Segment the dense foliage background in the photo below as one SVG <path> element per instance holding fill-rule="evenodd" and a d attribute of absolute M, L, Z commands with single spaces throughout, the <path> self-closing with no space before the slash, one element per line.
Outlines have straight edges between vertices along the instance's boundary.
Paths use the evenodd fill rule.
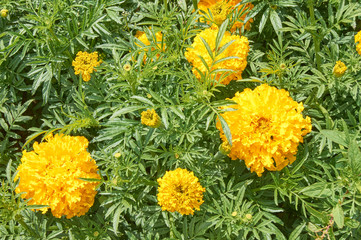
<path fill-rule="evenodd" d="M 361 57 L 355 50 L 354 36 L 361 28 L 361 5 L 358 0 L 252 0 L 254 7 L 245 20 L 253 18 L 250 31 L 242 31 L 242 35 L 249 38 L 251 48 L 242 81 L 233 81 L 227 86 L 201 84 L 194 76 L 184 54 L 185 49 L 191 45 L 194 36 L 208 25 L 199 21 L 200 14 L 194 11 L 197 1 L 79 0 L 0 0 L 0 8 L 9 10 L 8 16 L 0 18 L 0 224 L 0 239 L 264 239 L 361 239 L 361 126 Z M 293 99 L 305 105 L 304 115 L 312 117 L 313 130 L 299 147 L 296 162 L 279 172 L 265 172 L 261 178 L 246 168 L 243 161 L 233 161 L 217 152 L 221 141 L 215 125 L 220 106 L 230 103 L 224 99 L 233 97 L 235 92 L 258 86 L 261 81 L 289 91 Z M 33 141 L 39 141 L 49 132 L 58 132 L 85 137 L 90 140 L 89 150 L 99 167 L 102 178 L 94 205 L 85 216 L 68 219 L 52 217 L 51 212 L 44 214 L 34 211 L 14 191 L 17 183 L 13 180 L 24 149 L 31 150 Z M 201 210 L 187 216 L 162 211 L 157 202 L 157 179 L 177 167 L 191 169 L 206 189 Z M 79 81 L 79 76 L 74 74 L 72 63 L 78 51 L 98 52 L 103 62 L 88 82 Z M 140 124 L 140 113 L 149 108 L 155 108 L 162 120 L 163 127 L 155 129 Z M 154 42 L 144 47 L 134 37 L 137 30 L 145 31 L 150 40 L 157 31 L 162 31 L 165 50 L 159 49 Z M 338 79 L 331 73 L 337 60 L 342 60 L 348 68 L 344 76 Z M 123 68 L 124 64 L 131 64 L 130 72 Z"/>

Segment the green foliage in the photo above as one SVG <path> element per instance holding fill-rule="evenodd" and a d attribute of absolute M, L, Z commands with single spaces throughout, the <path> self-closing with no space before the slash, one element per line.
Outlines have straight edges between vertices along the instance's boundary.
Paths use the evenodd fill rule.
<path fill-rule="evenodd" d="M 354 36 L 360 28 L 361 4 L 355 0 L 315 0 L 293 1 L 249 0 L 254 6 L 245 20 L 254 19 L 251 30 L 242 32 L 250 41 L 248 64 L 241 80 L 225 86 L 217 84 L 210 71 L 202 75 L 201 81 L 195 78 L 184 55 L 185 49 L 191 46 L 194 36 L 208 25 L 199 21 L 200 16 L 196 9 L 197 1 L 83 0 L 24 0 L 18 1 L 0 0 L 0 8 L 9 9 L 9 17 L 0 19 L 0 157 L 0 239 L 227 239 L 361 239 L 361 58 L 355 50 Z M 228 125 L 221 116 L 221 106 L 232 105 L 228 98 L 248 87 L 253 88 L 260 83 L 266 83 L 289 91 L 292 98 L 305 106 L 304 114 L 311 117 L 313 128 L 298 148 L 297 161 L 279 172 L 265 172 L 261 178 L 248 170 L 243 161 L 233 161 L 219 152 L 221 142 L 216 124 L 220 124 L 230 143 L 232 138 Z M 89 151 L 99 167 L 102 180 L 93 206 L 85 216 L 69 219 L 53 217 L 50 212 L 43 214 L 31 210 L 42 206 L 28 206 L 16 189 L 15 174 L 24 150 L 31 151 L 33 141 L 40 141 L 49 133 L 60 133 L 85 136 L 90 140 Z M 188 216 L 162 211 L 157 202 L 157 179 L 177 167 L 186 168 L 194 172 L 206 190 L 201 210 Z M 84 82 L 74 72 L 72 63 L 78 51 L 98 51 L 103 63 L 92 73 L 90 82 Z M 162 120 L 162 126 L 154 129 L 141 124 L 141 111 L 154 108 Z M 225 32 L 232 24 L 227 20 L 220 26 L 214 55 L 207 42 L 202 41 L 213 60 L 231 44 L 218 48 Z M 337 78 L 331 73 L 337 60 L 342 60 L 348 68 L 344 76 Z M 144 31 L 151 44 L 147 45 L 135 37 L 137 31 Z M 228 69 L 217 70 L 225 77 L 232 72 Z M 162 34 L 162 41 L 156 40 L 159 30 Z M 221 58 L 211 64 L 226 60 Z"/>

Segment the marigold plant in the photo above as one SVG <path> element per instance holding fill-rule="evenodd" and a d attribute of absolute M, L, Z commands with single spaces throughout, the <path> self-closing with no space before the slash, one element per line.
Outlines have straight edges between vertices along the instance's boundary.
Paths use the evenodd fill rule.
<path fill-rule="evenodd" d="M 195 38 L 191 48 L 186 48 L 185 56 L 189 62 L 194 66 L 192 70 L 196 77 L 200 80 L 201 76 L 197 69 L 204 74 L 208 71 L 206 67 L 199 56 L 203 57 L 211 71 L 217 69 L 229 69 L 235 71 L 228 75 L 228 76 L 221 80 L 221 84 L 229 84 L 230 80 L 242 79 L 241 75 L 243 71 L 247 65 L 247 58 L 249 50 L 249 43 L 247 38 L 243 36 L 231 35 L 231 33 L 226 31 L 220 45 L 220 49 L 224 45 L 232 41 L 231 45 L 226 48 L 221 54 L 217 55 L 213 61 L 207 50 L 207 49 L 202 40 L 202 38 L 206 41 L 212 51 L 212 54 L 215 55 L 216 38 L 219 30 L 218 27 L 213 27 L 204 30 L 198 34 Z M 212 65 L 212 63 L 220 59 L 226 58 L 227 57 L 235 57 Z M 219 72 L 215 78 L 219 79 L 221 75 Z"/>
<path fill-rule="evenodd" d="M 347 70 L 347 66 L 341 61 L 337 61 L 333 69 L 333 75 L 337 77 L 339 77 L 343 76 L 346 70 Z"/>
<path fill-rule="evenodd" d="M 96 52 L 90 53 L 79 51 L 75 59 L 72 63 L 76 75 L 81 74 L 84 81 L 89 81 L 91 77 L 90 73 L 96 72 L 96 71 L 95 67 L 99 66 L 102 62 L 102 60 L 98 60 L 98 53 Z"/>
<path fill-rule="evenodd" d="M 49 208 L 55 217 L 59 218 L 65 215 L 68 219 L 76 216 L 80 216 L 85 214 L 93 204 L 96 191 L 97 182 L 87 182 L 78 178 L 85 178 L 100 179 L 99 173 L 97 175 L 98 168 L 95 162 L 87 151 L 88 141 L 85 137 L 77 136 L 54 135 L 48 135 L 45 142 L 39 143 L 35 142 L 33 145 L 33 151 L 28 152 L 25 150 L 21 159 L 21 164 L 17 167 L 18 172 L 15 179 L 21 178 L 15 192 L 19 193 L 25 192 L 22 197 L 29 200 L 28 205 L 46 205 L 50 206 L 39 209 L 45 214 Z"/>
<path fill-rule="evenodd" d="M 163 211 L 168 211 L 172 212 L 176 211 L 183 215 L 194 214 L 194 210 L 200 210 L 200 206 L 203 202 L 203 193 L 205 192 L 205 188 L 202 187 L 194 173 L 189 171 L 185 169 L 178 168 L 173 171 L 167 171 L 165 175 L 157 180 L 159 184 L 157 199 L 158 197 L 158 203 L 162 208 Z"/>
<path fill-rule="evenodd" d="M 154 109 L 148 109 L 147 111 L 143 111 L 141 114 L 141 122 L 142 124 L 153 128 L 157 128 L 160 127 L 161 123 L 161 120 L 159 116 L 155 111 Z"/>
<path fill-rule="evenodd" d="M 239 28 L 240 28 L 244 25 L 244 21 L 249 11 L 249 10 L 253 9 L 254 5 L 250 3 L 245 4 L 247 5 L 240 4 L 236 9 L 236 5 L 242 2 L 241 0 L 223 0 L 219 1 L 213 0 L 200 0 L 197 7 L 201 10 L 201 14 L 205 16 L 208 19 L 212 19 L 217 25 L 221 25 L 228 17 L 232 20 L 232 16 L 230 16 L 233 10 L 237 10 L 239 11 L 236 17 L 235 22 L 232 26 L 231 29 L 232 32 Z M 245 24 L 244 28 L 247 30 L 250 30 L 251 23 L 254 21 L 251 19 Z M 209 11 L 212 13 L 210 17 Z"/>
<path fill-rule="evenodd" d="M 240 159 L 245 161 L 246 166 L 250 168 L 252 172 L 256 172 L 258 176 L 261 176 L 265 169 L 272 171 L 278 171 L 295 161 L 298 144 L 303 142 L 303 136 L 311 131 L 311 120 L 309 117 L 303 118 L 301 113 L 304 108 L 302 103 L 298 103 L 291 98 L 286 90 L 279 90 L 266 84 L 265 83 L 253 90 L 249 89 L 245 89 L 242 93 L 237 92 L 232 100 L 238 104 L 224 108 L 233 108 L 237 111 L 229 111 L 222 114 L 230 129 L 232 136 L 232 148 L 229 157 L 233 160 Z M 219 121 L 216 127 L 220 130 L 220 134 L 223 141 L 227 140 Z"/>

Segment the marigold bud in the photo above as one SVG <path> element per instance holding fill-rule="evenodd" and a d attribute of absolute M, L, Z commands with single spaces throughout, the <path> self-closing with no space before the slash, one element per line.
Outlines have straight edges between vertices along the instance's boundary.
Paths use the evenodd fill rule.
<path fill-rule="evenodd" d="M 124 65 L 123 68 L 125 71 L 130 71 L 131 69 L 131 65 L 128 63 Z"/>
<path fill-rule="evenodd" d="M 342 77 L 347 69 L 346 65 L 342 62 L 341 61 L 337 61 L 333 69 L 333 75 L 336 77 Z"/>
<path fill-rule="evenodd" d="M 9 12 L 7 9 L 3 9 L 0 11 L 1 17 L 6 18 L 8 16 L 8 12 Z"/>
<path fill-rule="evenodd" d="M 114 155 L 115 158 L 119 158 L 121 155 L 122 154 L 118 152 L 117 151 Z"/>
<path fill-rule="evenodd" d="M 237 216 L 237 212 L 235 211 L 233 212 L 232 213 L 233 218 L 234 217 Z"/>
<path fill-rule="evenodd" d="M 251 220 L 253 216 L 250 214 L 246 214 L 246 218 L 249 220 Z"/>
<path fill-rule="evenodd" d="M 220 145 L 219 150 L 223 155 L 227 155 L 231 152 L 232 146 L 227 142 L 229 141 L 226 141 L 224 142 Z"/>
<path fill-rule="evenodd" d="M 95 236 L 93 237 L 95 237 L 99 236 L 99 232 L 97 231 L 95 231 L 93 235 Z"/>

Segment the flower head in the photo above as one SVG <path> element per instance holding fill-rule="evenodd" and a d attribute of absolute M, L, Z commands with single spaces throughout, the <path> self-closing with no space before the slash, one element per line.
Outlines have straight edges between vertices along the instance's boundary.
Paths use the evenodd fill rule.
<path fill-rule="evenodd" d="M 361 31 L 359 31 L 355 36 L 355 43 L 359 43 L 356 45 L 356 47 L 357 52 L 361 55 Z"/>
<path fill-rule="evenodd" d="M 159 116 L 155 111 L 154 109 L 148 109 L 147 111 L 143 111 L 141 114 L 141 123 L 148 126 L 153 128 L 157 128 L 161 126 L 161 120 Z"/>
<path fill-rule="evenodd" d="M 0 12 L 0 14 L 2 18 L 6 18 L 8 16 L 8 12 L 10 12 L 6 9 L 2 9 Z"/>
<path fill-rule="evenodd" d="M 198 4 L 198 8 L 203 12 L 200 13 L 208 19 L 213 19 L 214 23 L 220 26 L 228 17 L 232 21 L 233 17 L 235 19 L 234 23 L 231 28 L 231 32 L 233 32 L 237 29 L 242 27 L 244 25 L 244 21 L 248 13 L 254 6 L 250 3 L 245 4 L 241 4 L 236 8 L 235 6 L 243 0 L 222 0 L 218 1 L 214 0 L 200 0 Z M 245 29 L 248 30 L 250 29 L 250 23 L 254 21 L 251 18 L 245 25 Z M 211 16 L 209 13 L 210 10 Z"/>
<path fill-rule="evenodd" d="M 303 118 L 301 113 L 304 108 L 302 104 L 292 100 L 287 91 L 283 90 L 279 90 L 266 84 L 262 84 L 253 90 L 249 89 L 245 89 L 242 93 L 237 92 L 235 96 L 231 99 L 238 104 L 225 107 L 236 109 L 236 111 L 228 111 L 222 114 L 231 131 L 232 137 L 232 149 L 228 156 L 233 160 L 239 159 L 244 160 L 246 165 L 252 172 L 256 172 L 258 176 L 261 176 L 265 169 L 272 171 L 278 171 L 295 161 L 298 144 L 303 142 L 303 136 L 310 132 L 312 127 L 310 117 Z M 221 138 L 225 141 L 227 140 L 219 121 L 216 126 L 220 131 Z"/>
<path fill-rule="evenodd" d="M 163 211 L 168 211 L 172 212 L 176 211 L 183 215 L 193 214 L 194 210 L 200 210 L 200 206 L 203 202 L 203 193 L 206 190 L 200 184 L 197 177 L 195 177 L 193 172 L 190 172 L 185 169 L 178 168 L 173 171 L 167 171 L 165 175 L 157 180 L 159 184 L 157 199 L 158 199 L 158 203 L 162 208 Z"/>
<path fill-rule="evenodd" d="M 163 36 L 161 32 L 157 32 L 155 35 L 155 39 L 153 35 L 152 38 L 153 36 L 152 42 L 154 42 L 159 50 L 163 51 L 165 50 L 165 46 L 163 43 L 163 49 L 162 46 L 162 42 Z M 144 45 L 149 46 L 151 43 L 148 38 L 145 32 L 139 31 L 138 30 L 135 36 L 135 37 L 139 39 Z M 138 47 L 142 47 L 137 42 L 136 44 Z M 153 51 L 156 49 L 153 47 L 152 46 L 151 51 Z M 159 58 L 160 54 L 156 54 L 157 58 Z M 144 55 L 144 62 L 146 58 Z M 145 49 L 145 51 L 148 51 L 148 49 Z"/>
<path fill-rule="evenodd" d="M 222 53 L 215 57 L 214 61 L 213 61 L 206 48 L 202 40 L 202 38 L 207 42 L 211 50 L 213 55 L 215 55 L 215 47 L 217 34 L 219 30 L 218 27 L 213 27 L 204 30 L 198 34 L 195 38 L 191 48 L 186 48 L 185 56 L 189 62 L 193 65 L 192 71 L 199 80 L 202 77 L 196 69 L 203 73 L 208 73 L 207 67 L 203 63 L 199 56 L 203 57 L 209 68 L 211 67 L 212 63 L 218 60 L 228 57 L 237 57 L 231 59 L 225 60 L 213 65 L 211 71 L 217 69 L 229 69 L 235 71 L 231 73 L 220 82 L 223 84 L 228 84 L 232 80 L 238 79 L 242 79 L 241 75 L 243 71 L 247 65 L 247 58 L 249 50 L 249 43 L 247 38 L 243 36 L 233 35 L 226 31 L 220 44 L 219 48 L 232 41 L 231 45 L 226 48 Z M 216 79 L 219 79 L 222 74 L 217 72 Z"/>
<path fill-rule="evenodd" d="M 55 217 L 59 218 L 64 215 L 68 218 L 84 215 L 93 204 L 96 191 L 97 182 L 87 182 L 78 178 L 92 178 L 100 179 L 97 166 L 95 162 L 87 151 L 88 141 L 85 137 L 77 137 L 61 135 L 48 135 L 45 142 L 39 143 L 35 142 L 33 145 L 34 150 L 29 152 L 23 150 L 22 162 L 17 169 L 18 171 L 15 180 L 20 178 L 19 184 L 16 189 L 16 193 L 25 192 L 22 197 L 29 200 L 28 205 L 46 205 L 50 206 L 40 209 L 44 214 L 49 208 Z"/>
<path fill-rule="evenodd" d="M 103 60 L 98 60 L 98 53 L 96 52 L 90 53 L 79 51 L 75 59 L 72 63 L 73 68 L 74 66 L 75 73 L 76 75 L 81 74 L 84 81 L 89 81 L 91 77 L 90 75 L 93 71 L 97 72 L 96 71 L 95 67 L 99 66 L 102 61 Z"/>
<path fill-rule="evenodd" d="M 337 77 L 342 77 L 347 69 L 346 65 L 342 62 L 341 61 L 337 61 L 333 69 L 333 75 Z"/>
<path fill-rule="evenodd" d="M 128 63 L 124 65 L 123 68 L 125 71 L 130 71 L 131 69 L 131 65 Z"/>

